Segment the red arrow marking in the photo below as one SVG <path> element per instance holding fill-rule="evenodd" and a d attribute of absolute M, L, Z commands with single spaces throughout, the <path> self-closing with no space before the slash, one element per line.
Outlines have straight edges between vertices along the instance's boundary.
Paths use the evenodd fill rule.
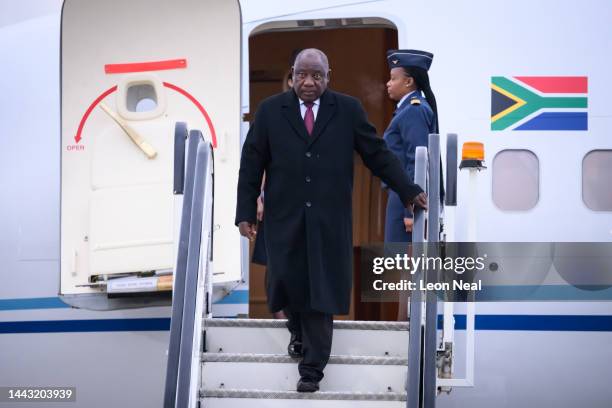
<path fill-rule="evenodd" d="M 217 142 L 216 133 L 214 127 L 210 118 L 207 112 L 197 99 L 183 89 L 175 85 L 169 83 L 164 81 L 163 85 L 180 93 L 189 99 L 193 103 L 195 104 L 198 109 L 204 117 L 210 130 L 213 148 L 217 148 Z"/>
<path fill-rule="evenodd" d="M 94 108 L 107 96 L 117 90 L 117 86 L 115 85 L 103 93 L 94 100 L 85 113 L 80 121 L 76 136 L 74 138 L 75 142 L 78 144 L 82 138 L 81 136 L 83 128 L 88 117 L 91 113 Z"/>
<path fill-rule="evenodd" d="M 164 82 L 164 86 L 178 92 L 189 99 L 198 109 L 204 117 L 211 133 L 212 144 L 214 148 L 217 148 L 217 142 L 216 133 L 212 122 L 207 112 L 198 100 L 185 90 L 177 86 L 170 83 Z M 75 142 L 78 144 L 82 138 L 81 136 L 84 125 L 92 111 L 105 97 L 117 90 L 117 86 L 115 85 L 104 92 L 94 100 L 85 113 L 80 121 L 76 136 L 74 138 Z"/>

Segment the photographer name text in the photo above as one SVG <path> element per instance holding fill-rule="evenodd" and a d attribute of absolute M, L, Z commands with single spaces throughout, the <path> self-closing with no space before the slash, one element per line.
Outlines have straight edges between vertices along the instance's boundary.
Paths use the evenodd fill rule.
<path fill-rule="evenodd" d="M 373 283 L 374 290 L 379 291 L 412 291 L 416 290 L 429 291 L 448 291 L 452 290 L 475 291 L 480 291 L 482 288 L 482 284 L 481 280 L 478 280 L 471 282 L 460 280 L 454 280 L 451 282 L 425 282 L 422 280 L 415 282 L 407 280 L 403 280 L 396 282 L 385 282 L 382 280 L 375 280 Z"/>

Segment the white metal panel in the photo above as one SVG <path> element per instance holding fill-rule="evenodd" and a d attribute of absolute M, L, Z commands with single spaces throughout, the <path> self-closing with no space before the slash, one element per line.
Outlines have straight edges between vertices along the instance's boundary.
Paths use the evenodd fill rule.
<path fill-rule="evenodd" d="M 173 203 L 172 195 L 168 191 L 168 185 L 153 184 L 94 191 L 91 195 L 90 218 L 89 226 L 90 230 L 89 246 L 90 250 L 90 272 L 94 274 L 130 272 L 153 270 L 167 270 L 173 267 L 172 213 Z M 163 218 L 158 216 L 151 209 L 168 216 Z"/>

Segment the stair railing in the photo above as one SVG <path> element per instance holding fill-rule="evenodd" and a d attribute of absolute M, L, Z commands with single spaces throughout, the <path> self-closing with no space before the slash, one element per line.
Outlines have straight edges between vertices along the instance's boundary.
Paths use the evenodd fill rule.
<path fill-rule="evenodd" d="M 437 370 L 436 366 L 437 350 L 436 338 L 437 332 L 437 303 L 438 299 L 435 291 L 427 291 L 424 296 L 422 291 L 417 289 L 411 292 L 409 307 L 410 324 L 408 354 L 408 370 L 406 388 L 407 395 L 406 408 L 435 408 Z M 440 200 L 440 136 L 436 134 L 430 134 L 428 148 L 422 146 L 416 147 L 415 158 L 415 181 L 428 195 L 428 208 L 427 215 L 422 208 L 415 208 L 414 215 L 413 242 L 413 256 L 418 257 L 422 255 L 429 257 L 439 256 L 437 245 L 428 245 L 428 243 L 439 243 L 441 205 Z M 437 271 L 420 269 L 415 272 L 414 277 L 418 289 L 420 281 L 428 283 L 436 281 Z"/>
<path fill-rule="evenodd" d="M 194 408 L 199 400 L 200 352 L 202 345 L 202 316 L 210 314 L 211 307 L 212 271 L 212 231 L 213 209 L 213 155 L 212 146 L 204 140 L 201 132 L 197 130 L 188 131 L 185 123 L 177 123 L 175 129 L 175 194 L 183 194 L 183 198 L 176 264 L 174 275 L 172 310 L 164 399 L 164 408 Z"/>
<path fill-rule="evenodd" d="M 437 331 L 438 321 L 438 294 L 432 290 L 428 290 L 425 295 L 419 290 L 413 290 L 411 294 L 409 305 L 410 326 L 408 352 L 408 371 L 406 385 L 406 408 L 435 408 L 438 384 L 438 369 L 437 365 L 438 347 Z M 442 232 L 441 226 L 442 216 L 441 184 L 443 184 L 441 172 L 441 151 L 439 134 L 429 134 L 428 148 L 422 146 L 417 147 L 415 158 L 415 182 L 428 193 L 427 223 L 424 210 L 417 208 L 414 213 L 413 244 L 413 256 L 425 255 L 429 258 L 443 256 L 440 243 Z M 445 201 L 447 206 L 454 208 L 457 204 L 457 134 L 448 134 L 446 149 L 446 190 Z M 448 385 L 467 386 L 473 385 L 473 340 L 474 320 L 473 303 L 468 303 L 468 343 L 466 347 L 466 362 L 467 372 L 465 380 L 443 379 Z M 452 343 L 454 334 L 453 306 L 445 301 L 443 317 L 443 341 Z M 441 272 L 435 269 L 418 269 L 414 275 L 415 282 L 433 283 L 437 282 Z"/>
<path fill-rule="evenodd" d="M 407 395 L 406 402 L 406 408 L 421 408 L 422 397 L 422 339 L 424 334 L 423 309 L 423 293 L 419 290 L 413 290 L 410 295 L 409 308 L 408 312 L 410 324 L 408 350 L 408 368 L 406 388 Z M 424 252 L 426 244 L 426 232 L 425 211 L 421 208 L 414 208 L 413 238 L 413 256 Z M 415 175 L 414 182 L 427 192 L 427 179 L 428 157 L 426 147 L 418 146 L 415 153 Z M 420 267 L 413 275 L 413 282 L 420 282 L 423 278 L 423 271 Z"/>

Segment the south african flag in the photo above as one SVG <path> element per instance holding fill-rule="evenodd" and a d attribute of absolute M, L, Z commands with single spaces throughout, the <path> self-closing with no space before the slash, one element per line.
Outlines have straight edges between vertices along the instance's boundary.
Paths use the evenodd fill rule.
<path fill-rule="evenodd" d="M 556 77 L 530 76 L 508 77 L 495 76 L 491 78 L 491 130 L 495 131 L 504 130 L 588 130 L 587 97 L 587 90 L 588 82 L 587 77 Z"/>

